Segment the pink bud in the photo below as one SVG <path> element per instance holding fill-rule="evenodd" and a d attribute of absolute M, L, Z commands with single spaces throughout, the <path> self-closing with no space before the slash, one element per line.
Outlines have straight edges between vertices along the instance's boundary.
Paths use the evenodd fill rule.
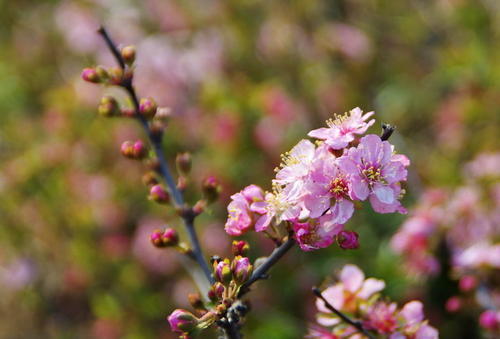
<path fill-rule="evenodd" d="M 238 256 L 246 256 L 250 248 L 248 242 L 242 240 L 238 241 L 239 240 L 234 240 L 232 243 L 232 251 L 233 255 Z"/>
<path fill-rule="evenodd" d="M 500 318 L 496 311 L 492 310 L 487 310 L 480 314 L 479 321 L 480 326 L 488 330 L 495 330 L 499 328 L 499 318 Z"/>
<path fill-rule="evenodd" d="M 250 263 L 249 259 L 246 257 L 236 256 L 238 257 L 235 257 L 232 263 L 232 271 L 234 278 L 235 282 L 240 285 L 247 281 L 250 277 L 252 273 L 253 269 L 253 267 Z"/>
<path fill-rule="evenodd" d="M 165 245 L 162 238 L 163 234 L 160 230 L 155 230 L 150 236 L 151 243 L 156 247 L 160 248 L 165 247 Z"/>
<path fill-rule="evenodd" d="M 216 280 L 224 284 L 228 284 L 231 281 L 232 277 L 229 259 L 224 259 L 226 260 L 219 261 L 218 263 L 214 263 L 214 275 Z"/>
<path fill-rule="evenodd" d="M 162 237 L 163 242 L 165 245 L 166 246 L 175 246 L 178 244 L 179 240 L 178 234 L 177 234 L 176 230 L 175 230 L 171 228 L 167 228 L 163 234 Z"/>
<path fill-rule="evenodd" d="M 147 148 L 144 143 L 140 140 L 139 140 L 135 142 L 133 146 L 133 155 L 135 159 L 143 159 L 147 154 Z"/>
<path fill-rule="evenodd" d="M 153 98 L 148 97 L 150 98 L 142 98 L 140 101 L 139 110 L 140 114 L 149 119 L 154 117 L 156 113 L 157 107 L 156 103 Z"/>
<path fill-rule="evenodd" d="M 181 153 L 177 154 L 176 159 L 176 163 L 177 169 L 179 173 L 185 175 L 189 174 L 189 173 L 191 169 L 191 164 L 192 162 L 190 153 L 186 152 L 185 153 Z"/>
<path fill-rule="evenodd" d="M 153 186 L 150 189 L 150 199 L 159 203 L 167 203 L 170 201 L 170 197 L 168 193 L 161 185 L 158 184 Z"/>
<path fill-rule="evenodd" d="M 120 85 L 123 83 L 124 75 L 123 70 L 119 67 L 112 67 L 108 69 L 109 76 L 110 78 L 109 80 L 111 84 L 116 85 Z"/>
<path fill-rule="evenodd" d="M 221 189 L 221 187 L 218 181 L 215 177 L 211 176 L 205 179 L 202 184 L 202 191 L 204 195 L 204 196 L 208 203 L 211 203 L 217 200 Z"/>
<path fill-rule="evenodd" d="M 447 301 L 445 305 L 446 310 L 451 313 L 456 312 L 461 309 L 462 303 L 462 302 L 460 298 L 456 296 L 451 296 Z"/>
<path fill-rule="evenodd" d="M 179 333 L 187 333 L 191 332 L 196 329 L 198 323 L 198 319 L 190 312 L 186 310 L 180 309 L 175 309 L 168 318 L 168 321 L 171 327 L 172 331 Z"/>
<path fill-rule="evenodd" d="M 85 68 L 82 72 L 81 76 L 83 80 L 93 83 L 99 83 L 101 80 L 97 72 L 94 68 Z"/>
<path fill-rule="evenodd" d="M 358 240 L 359 236 L 356 232 L 352 231 L 349 231 L 341 230 L 337 236 L 337 241 L 339 245 L 342 249 L 357 249 L 359 246 L 359 242 Z"/>
<path fill-rule="evenodd" d="M 128 158 L 134 158 L 134 143 L 133 143 L 130 141 L 127 141 L 123 142 L 120 148 L 120 150 L 122 155 Z"/>
<path fill-rule="evenodd" d="M 459 281 L 459 289 L 464 292 L 467 292 L 473 290 L 477 285 L 477 278 L 471 275 L 465 275 L 467 276 L 463 276 Z"/>

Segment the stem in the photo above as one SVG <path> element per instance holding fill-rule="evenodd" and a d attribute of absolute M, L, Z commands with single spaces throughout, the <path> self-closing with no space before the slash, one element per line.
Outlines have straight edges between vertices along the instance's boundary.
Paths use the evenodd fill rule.
<path fill-rule="evenodd" d="M 352 320 L 346 315 L 341 312 L 331 305 L 325 298 L 317 287 L 313 287 L 312 290 L 313 293 L 324 302 L 325 307 L 329 309 L 346 323 L 356 328 L 360 332 L 362 333 L 366 336 L 371 339 L 375 339 L 374 338 L 363 326 L 361 322 Z"/>
<path fill-rule="evenodd" d="M 126 79 L 121 86 L 127 91 L 133 103 L 135 111 L 135 115 L 145 131 L 153 148 L 159 164 L 159 172 L 164 179 L 173 198 L 175 207 L 182 210 L 181 216 L 189 236 L 194 256 L 198 264 L 202 269 L 207 280 L 212 284 L 215 282 L 211 274 L 211 271 L 203 255 L 201 248 L 194 226 L 194 220 L 195 216 L 190 209 L 186 209 L 184 205 L 184 199 L 182 193 L 177 187 L 168 167 L 167 161 L 163 153 L 162 146 L 162 134 L 153 134 L 147 121 L 139 112 L 139 100 L 131 79 Z M 113 41 L 104 27 L 100 27 L 98 32 L 103 38 L 121 68 L 125 71 L 126 65 L 116 45 Z"/>
<path fill-rule="evenodd" d="M 388 140 L 393 133 L 395 131 L 396 127 L 389 124 L 384 123 L 382 126 L 382 133 L 380 137 L 382 141 L 384 141 Z"/>
<path fill-rule="evenodd" d="M 251 285 L 258 280 L 263 279 L 267 277 L 267 273 L 275 263 L 285 255 L 294 245 L 295 241 L 290 234 L 287 241 L 278 247 L 274 249 L 264 263 L 255 270 L 247 282 L 242 285 L 239 292 L 238 297 L 242 296 L 248 292 Z"/>

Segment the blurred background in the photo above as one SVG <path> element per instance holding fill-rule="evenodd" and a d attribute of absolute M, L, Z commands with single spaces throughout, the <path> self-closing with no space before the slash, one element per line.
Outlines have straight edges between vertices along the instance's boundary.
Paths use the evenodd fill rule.
<path fill-rule="evenodd" d="M 140 182 L 144 167 L 119 155 L 121 142 L 143 136 L 138 126 L 126 119 L 105 119 L 97 117 L 96 108 L 102 94 L 119 92 L 82 82 L 80 75 L 82 68 L 99 64 L 111 66 L 115 63 L 95 30 L 103 23 L 117 42 L 138 46 L 135 84 L 141 96 L 153 96 L 161 106 L 171 107 L 173 115 L 164 143 L 166 155 L 173 160 L 177 151 L 191 151 L 194 159 L 193 187 L 208 175 L 215 175 L 223 184 L 222 199 L 196 221 L 206 255 L 228 255 L 230 242 L 223 229 L 229 196 L 252 182 L 268 188 L 281 154 L 335 113 L 342 113 L 358 106 L 365 111 L 375 110 L 377 121 L 370 132 L 379 133 L 382 121 L 398 126 L 392 142 L 413 161 L 404 204 L 410 209 L 426 187 L 440 186 L 452 189 L 463 183 L 462 166 L 480 153 L 498 151 L 500 110 L 500 2 L 495 0 L 339 0 L 331 1 L 225 0 L 164 0 L 0 1 L 0 253 L 0 338 L 174 338 L 164 318 L 175 308 L 189 308 L 186 294 L 196 290 L 174 252 L 157 250 L 149 244 L 149 231 L 168 224 L 182 231 L 180 222 L 171 210 L 147 200 L 147 188 Z M 253 306 L 244 331 L 246 338 L 301 338 L 314 318 L 315 306 L 309 287 L 320 284 L 347 262 L 359 264 L 367 275 L 387 280 L 386 294 L 400 302 L 413 298 L 423 298 L 431 324 L 442 329 L 441 338 L 481 338 L 477 328 L 467 337 L 462 333 L 463 317 L 448 314 L 442 306 L 450 292 L 443 286 L 407 273 L 401 257 L 393 252 L 388 242 L 406 217 L 399 215 L 379 215 L 364 207 L 346 227 L 360 233 L 361 249 L 345 252 L 335 246 L 308 254 L 293 250 L 249 296 Z M 253 258 L 269 253 L 272 243 L 249 235 Z M 199 197 L 194 189 L 190 201 Z"/>

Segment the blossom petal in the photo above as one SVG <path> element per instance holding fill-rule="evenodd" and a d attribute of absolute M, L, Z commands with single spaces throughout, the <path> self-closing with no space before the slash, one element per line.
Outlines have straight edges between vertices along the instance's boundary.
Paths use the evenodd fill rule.
<path fill-rule="evenodd" d="M 360 289 L 363 283 L 364 279 L 364 274 L 357 266 L 348 264 L 349 265 L 345 265 L 340 274 L 340 279 L 346 289 L 351 292 L 355 292 Z"/>

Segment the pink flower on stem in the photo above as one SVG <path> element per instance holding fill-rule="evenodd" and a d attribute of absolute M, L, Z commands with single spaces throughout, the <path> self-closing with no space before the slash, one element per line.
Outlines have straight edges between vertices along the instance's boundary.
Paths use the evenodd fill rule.
<path fill-rule="evenodd" d="M 291 183 L 301 180 L 309 174 L 311 164 L 315 156 L 316 148 L 314 144 L 308 140 L 301 140 L 298 144 L 293 147 L 290 151 L 282 155 L 282 162 L 280 166 L 282 168 L 277 171 L 275 182 L 281 185 L 285 185 Z"/>
<path fill-rule="evenodd" d="M 301 249 L 305 251 L 309 251 L 327 247 L 332 244 L 337 234 L 343 229 L 343 225 L 333 223 L 328 216 L 324 216 L 317 220 L 309 220 L 308 222 L 300 223 L 298 222 L 293 224 L 294 236 Z"/>
<path fill-rule="evenodd" d="M 376 331 L 381 334 L 389 334 L 393 332 L 397 329 L 398 325 L 396 315 L 397 303 L 389 303 L 382 301 L 380 301 L 371 306 L 367 313 L 367 319 L 363 321 L 363 324 L 367 329 Z"/>
<path fill-rule="evenodd" d="M 369 197 L 372 206 L 375 211 L 379 213 L 390 213 L 394 212 L 407 213 L 398 200 L 401 191 L 400 182 L 406 180 L 407 176 L 407 172 L 406 168 L 409 164 L 409 160 L 405 156 L 399 155 L 394 155 L 391 144 L 386 141 L 382 141 L 377 135 L 368 135 L 360 139 L 360 144 L 355 148 L 350 148 L 347 154 L 339 159 L 339 163 L 340 169 L 346 173 L 349 173 L 352 187 L 352 197 L 358 200 L 365 200 Z"/>
<path fill-rule="evenodd" d="M 232 201 L 230 203 L 227 208 L 228 212 L 228 218 L 225 227 L 227 233 L 234 236 L 240 236 L 252 228 L 255 220 L 252 210 L 250 208 L 251 204 L 264 200 L 264 195 L 262 189 L 255 185 L 248 186 L 242 191 L 231 196 Z"/>
<path fill-rule="evenodd" d="M 354 211 L 354 205 L 350 199 L 351 191 L 351 184 L 346 173 L 342 172 L 337 165 L 334 157 L 330 156 L 316 161 L 310 175 L 305 188 L 308 192 L 304 198 L 304 205 L 310 212 L 310 218 L 316 218 L 322 215 L 329 209 L 331 214 L 335 218 L 334 222 L 338 224 L 344 224 L 351 218 Z"/>
<path fill-rule="evenodd" d="M 406 303 L 400 311 L 398 316 L 400 325 L 397 332 L 391 334 L 390 339 L 405 339 L 409 338 L 422 339 L 438 339 L 438 331 L 427 323 L 424 316 L 422 302 L 414 300 Z"/>
<path fill-rule="evenodd" d="M 357 107 L 342 116 L 337 116 L 335 120 L 331 119 L 327 121 L 328 128 L 322 128 L 316 129 L 308 133 L 308 136 L 319 139 L 324 140 L 327 145 L 332 148 L 338 150 L 344 148 L 355 139 L 355 134 L 364 134 L 367 130 L 376 121 L 373 119 L 367 122 L 366 122 L 375 112 L 369 112 L 363 115 L 363 111 Z"/>
<path fill-rule="evenodd" d="M 186 310 L 180 309 L 175 309 L 170 315 L 167 319 L 171 327 L 172 331 L 179 333 L 188 333 L 192 331 L 197 327 L 198 323 L 198 319 L 190 312 Z"/>
<path fill-rule="evenodd" d="M 342 312 L 353 312 L 357 309 L 359 302 L 368 300 L 371 296 L 385 288 L 385 282 L 374 278 L 365 279 L 363 272 L 356 265 L 345 265 L 340 274 L 340 281 L 336 284 L 327 288 L 321 293 L 331 305 Z M 320 312 L 317 317 L 318 323 L 325 326 L 332 326 L 338 324 L 341 320 L 328 309 L 324 305 L 323 300 L 317 299 L 316 306 Z"/>

